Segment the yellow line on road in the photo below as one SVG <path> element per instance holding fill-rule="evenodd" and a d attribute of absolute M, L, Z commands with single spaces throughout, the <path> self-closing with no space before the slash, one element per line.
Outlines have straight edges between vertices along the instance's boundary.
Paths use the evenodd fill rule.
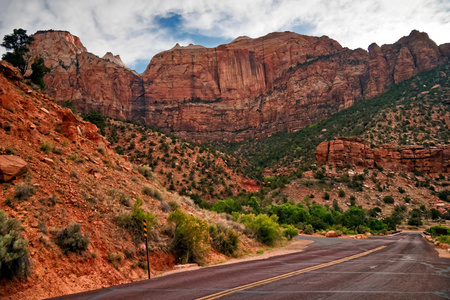
<path fill-rule="evenodd" d="M 380 246 L 380 247 L 358 254 L 347 257 L 341 259 L 318 265 L 299 270 L 284 274 L 270 278 L 245 285 L 230 289 L 200 298 L 196 300 L 210 300 L 219 298 L 236 292 L 248 289 L 254 287 L 273 282 L 300 274 L 316 270 L 344 262 L 361 257 L 374 252 L 382 249 L 387 246 Z"/>

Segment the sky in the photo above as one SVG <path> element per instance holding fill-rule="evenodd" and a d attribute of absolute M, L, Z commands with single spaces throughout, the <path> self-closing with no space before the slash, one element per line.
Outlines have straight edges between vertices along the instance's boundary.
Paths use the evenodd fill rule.
<path fill-rule="evenodd" d="M 395 42 L 403 36 L 407 35 L 414 29 L 426 32 L 438 44 L 450 42 L 450 0 L 125 0 L 0 0 L 0 37 L 12 33 L 14 28 L 24 28 L 30 35 L 39 30 L 66 30 L 79 37 L 84 46 L 91 52 L 101 57 L 107 52 L 118 54 L 129 67 L 140 73 L 144 71 L 153 56 L 158 53 L 172 48 L 176 43 L 186 47 L 189 43 L 212 47 L 228 43 L 240 36 L 255 38 L 277 31 L 291 31 L 301 34 L 316 36 L 326 35 L 336 40 L 343 46 L 353 49 L 360 48 L 366 49 L 373 41 L 380 45 Z M 5 49 L 0 46 L 0 54 L 5 53 Z"/>

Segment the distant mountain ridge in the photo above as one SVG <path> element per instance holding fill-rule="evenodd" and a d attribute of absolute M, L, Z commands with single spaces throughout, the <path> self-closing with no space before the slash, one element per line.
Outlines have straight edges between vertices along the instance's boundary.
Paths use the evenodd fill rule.
<path fill-rule="evenodd" d="M 369 52 L 362 49 L 350 50 L 329 37 L 312 37 L 290 32 L 278 32 L 254 39 L 242 36 L 230 43 L 213 48 L 195 47 L 176 47 L 158 54 L 153 57 L 144 73 L 137 74 L 114 61 L 102 59 L 88 52 L 78 38 L 65 31 L 38 31 L 30 54 L 43 57 L 51 71 L 45 78 L 48 93 L 60 103 L 72 100 L 80 112 L 96 111 L 111 117 L 137 121 L 173 132 L 179 136 L 202 142 L 218 140 L 231 142 L 268 136 L 281 131 L 293 132 L 320 120 L 361 100 L 381 94 L 394 84 L 401 82 L 423 71 L 435 68 L 450 59 L 450 44 L 437 45 L 424 33 L 414 30 L 408 35 L 393 44 L 379 46 L 375 44 L 369 45 Z"/>

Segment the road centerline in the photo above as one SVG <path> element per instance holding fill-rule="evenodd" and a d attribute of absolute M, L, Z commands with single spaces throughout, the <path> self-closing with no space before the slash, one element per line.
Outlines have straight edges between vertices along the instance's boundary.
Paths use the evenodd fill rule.
<path fill-rule="evenodd" d="M 213 294 L 196 299 L 199 300 L 211 300 L 219 298 L 236 292 L 245 290 L 254 287 L 266 284 L 301 274 L 327 267 L 358 258 L 369 254 L 382 249 L 387 246 L 381 246 L 358 254 L 357 254 L 329 262 L 306 268 L 273 277 L 244 285 L 229 289 Z"/>

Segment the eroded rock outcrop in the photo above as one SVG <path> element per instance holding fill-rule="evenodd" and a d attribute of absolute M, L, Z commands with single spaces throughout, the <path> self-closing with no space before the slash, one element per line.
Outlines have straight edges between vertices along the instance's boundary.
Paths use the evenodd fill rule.
<path fill-rule="evenodd" d="M 437 46 L 426 34 L 414 30 L 394 44 L 379 46 L 373 43 L 368 50 L 344 48 L 337 42 L 325 36 L 311 37 L 290 32 L 272 33 L 256 39 L 240 37 L 228 44 L 212 48 L 195 45 L 184 47 L 177 45 L 171 49 L 158 54 L 152 59 L 145 72 L 139 76 L 121 65 L 116 56 L 108 55 L 101 59 L 87 52 L 78 39 L 67 32 L 48 31 L 35 34 L 35 41 L 32 46 L 32 55 L 41 55 L 52 70 L 45 79 L 50 94 L 60 102 L 73 101 L 82 112 L 95 110 L 112 117 L 141 121 L 198 141 L 222 140 L 233 141 L 268 136 L 280 131 L 296 131 L 327 116 L 352 105 L 357 101 L 381 94 L 391 85 L 402 81 L 422 71 L 434 68 L 450 58 L 450 48 L 448 44 Z"/>
<path fill-rule="evenodd" d="M 10 180 L 25 173 L 28 169 L 28 165 L 24 160 L 17 156 L 11 155 L 0 155 L 0 183 L 1 181 L 5 182 Z"/>
<path fill-rule="evenodd" d="M 40 31 L 33 35 L 34 39 L 30 52 L 31 56 L 39 56 L 43 58 L 47 67 L 51 68 L 51 72 L 44 76 L 48 95 L 56 99 L 59 104 L 64 104 L 68 101 L 73 101 L 80 112 L 96 111 L 111 117 L 125 119 L 142 120 L 146 110 L 144 103 L 144 92 L 142 79 L 134 72 L 125 67 L 118 56 L 108 55 L 102 59 L 88 52 L 77 37 L 65 31 Z"/>
<path fill-rule="evenodd" d="M 333 167 L 344 167 L 348 165 L 363 168 L 373 169 L 379 167 L 389 170 L 395 170 L 412 171 L 416 170 L 428 173 L 450 173 L 450 147 L 446 145 L 426 148 L 422 146 L 407 146 L 383 145 L 379 148 L 372 148 L 364 143 L 364 140 L 356 138 L 340 138 L 330 141 L 325 141 L 319 144 L 316 150 L 316 158 L 318 165 L 326 164 Z"/>

